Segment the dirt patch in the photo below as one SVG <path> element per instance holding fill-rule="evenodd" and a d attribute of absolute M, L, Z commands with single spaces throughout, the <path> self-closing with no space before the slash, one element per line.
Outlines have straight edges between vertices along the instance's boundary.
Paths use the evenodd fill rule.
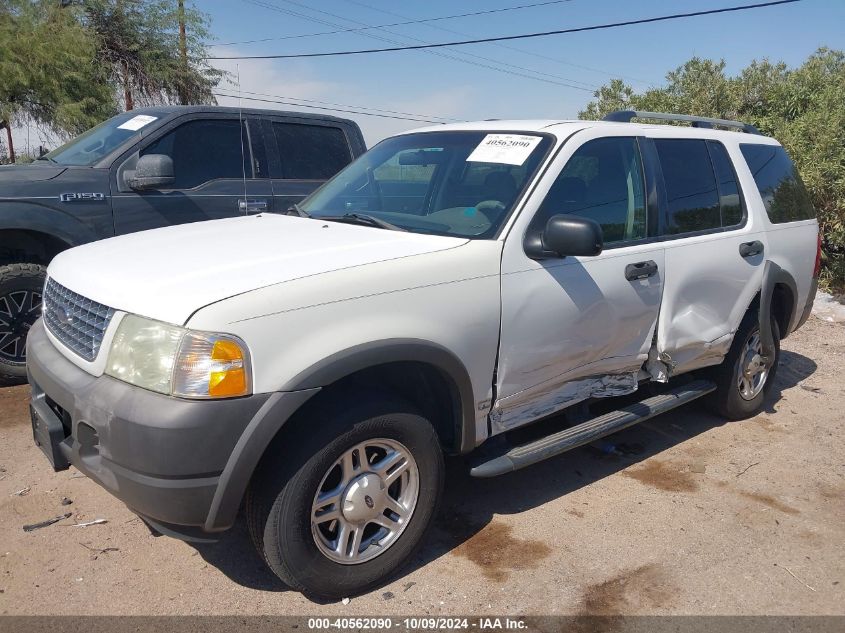
<path fill-rule="evenodd" d="M 0 389 L 0 409 L 3 413 L 0 416 L 0 428 L 9 428 L 29 422 L 28 408 L 28 404 L 30 396 L 30 390 L 28 385 L 22 385 L 20 386 Z"/>
<path fill-rule="evenodd" d="M 652 459 L 635 468 L 626 469 L 622 474 L 643 484 L 670 492 L 694 492 L 698 490 L 699 486 L 693 475 L 678 464 Z"/>
<path fill-rule="evenodd" d="M 742 491 L 739 491 L 739 494 L 744 497 L 763 504 L 769 507 L 791 515 L 796 515 L 800 514 L 800 511 L 767 494 Z"/>
<path fill-rule="evenodd" d="M 507 579 L 511 571 L 515 571 L 536 568 L 540 560 L 546 558 L 553 550 L 543 541 L 518 539 L 512 536 L 512 526 L 494 521 L 453 550 L 453 554 L 467 559 L 480 567 L 485 577 L 496 582 L 501 582 Z"/>
<path fill-rule="evenodd" d="M 845 501 L 845 488 L 841 488 L 831 485 L 822 483 L 818 487 L 820 496 L 825 499 L 835 501 Z"/>
<path fill-rule="evenodd" d="M 572 509 L 566 509 L 565 511 L 566 513 L 578 518 L 584 518 L 584 513 L 580 511 Z"/>
<path fill-rule="evenodd" d="M 639 611 L 657 608 L 665 605 L 673 593 L 662 570 L 657 565 L 644 565 L 629 571 L 624 572 L 608 580 L 588 586 L 582 597 L 582 613 L 586 615 L 614 615 L 622 613 L 628 615 Z"/>
<path fill-rule="evenodd" d="M 754 417 L 752 421 L 763 430 L 768 432 L 777 433 L 785 433 L 786 431 L 782 428 L 774 423 L 772 420 L 767 417 L 761 415 L 761 416 Z"/>

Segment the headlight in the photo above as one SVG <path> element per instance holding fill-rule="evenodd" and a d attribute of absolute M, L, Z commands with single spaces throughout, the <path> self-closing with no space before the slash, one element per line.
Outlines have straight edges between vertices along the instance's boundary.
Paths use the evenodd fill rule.
<path fill-rule="evenodd" d="M 251 391 L 248 352 L 245 344 L 235 336 L 198 332 L 133 315 L 126 315 L 120 323 L 109 352 L 105 373 L 128 383 L 164 394 L 190 398 L 218 398 L 248 395 Z"/>

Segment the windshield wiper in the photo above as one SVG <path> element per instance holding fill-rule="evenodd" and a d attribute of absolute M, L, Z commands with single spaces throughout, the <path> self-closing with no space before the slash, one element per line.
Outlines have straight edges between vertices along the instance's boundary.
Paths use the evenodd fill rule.
<path fill-rule="evenodd" d="M 285 212 L 285 215 L 292 215 L 301 217 L 310 218 L 310 214 L 305 211 L 296 203 L 292 203 L 289 207 Z"/>
<path fill-rule="evenodd" d="M 320 216 L 316 219 L 369 226 L 390 230 L 407 232 L 407 229 L 401 227 L 371 215 L 355 213 L 347 213 L 347 214 L 335 216 Z"/>

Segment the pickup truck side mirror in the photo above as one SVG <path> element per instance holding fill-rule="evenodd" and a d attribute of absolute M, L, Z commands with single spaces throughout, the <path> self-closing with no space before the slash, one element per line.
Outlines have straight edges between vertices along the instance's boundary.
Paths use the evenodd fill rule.
<path fill-rule="evenodd" d="M 603 251 L 603 233 L 600 225 L 593 220 L 577 216 L 560 214 L 550 217 L 541 233 L 526 238 L 525 249 L 527 254 L 534 259 L 544 259 L 571 256 L 597 256 Z"/>
<path fill-rule="evenodd" d="M 162 154 L 149 154 L 139 157 L 134 171 L 126 175 L 126 183 L 134 190 L 144 190 L 166 188 L 175 182 L 173 162 L 170 157 Z"/>

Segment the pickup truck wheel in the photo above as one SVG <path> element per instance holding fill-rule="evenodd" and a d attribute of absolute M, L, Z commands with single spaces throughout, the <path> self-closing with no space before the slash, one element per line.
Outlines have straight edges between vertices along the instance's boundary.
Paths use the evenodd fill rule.
<path fill-rule="evenodd" d="M 339 403 L 313 412 L 307 430 L 320 441 L 306 441 L 295 457 L 296 471 L 284 465 L 263 468 L 247 500 L 247 519 L 260 554 L 284 583 L 311 596 L 334 599 L 359 594 L 381 583 L 403 566 L 419 547 L 435 515 L 443 483 L 444 469 L 442 452 L 433 426 L 411 405 L 394 397 L 354 395 L 359 404 Z M 279 449 L 290 450 L 290 443 Z"/>
<path fill-rule="evenodd" d="M 26 337 L 31 327 L 41 314 L 42 294 L 46 276 L 46 267 L 35 264 L 11 264 L 0 267 L 0 384 L 19 382 L 26 377 Z"/>
<path fill-rule="evenodd" d="M 712 395 L 710 401 L 712 407 L 720 414 L 732 420 L 739 420 L 754 416 L 762 410 L 764 398 L 773 385 L 780 354 L 780 339 L 777 321 L 772 318 L 772 329 L 775 345 L 775 354 L 773 359 L 767 359 L 762 356 L 762 349 L 757 312 L 752 310 L 744 318 L 736 334 L 728 354 L 722 363 L 714 371 L 717 389 Z"/>

